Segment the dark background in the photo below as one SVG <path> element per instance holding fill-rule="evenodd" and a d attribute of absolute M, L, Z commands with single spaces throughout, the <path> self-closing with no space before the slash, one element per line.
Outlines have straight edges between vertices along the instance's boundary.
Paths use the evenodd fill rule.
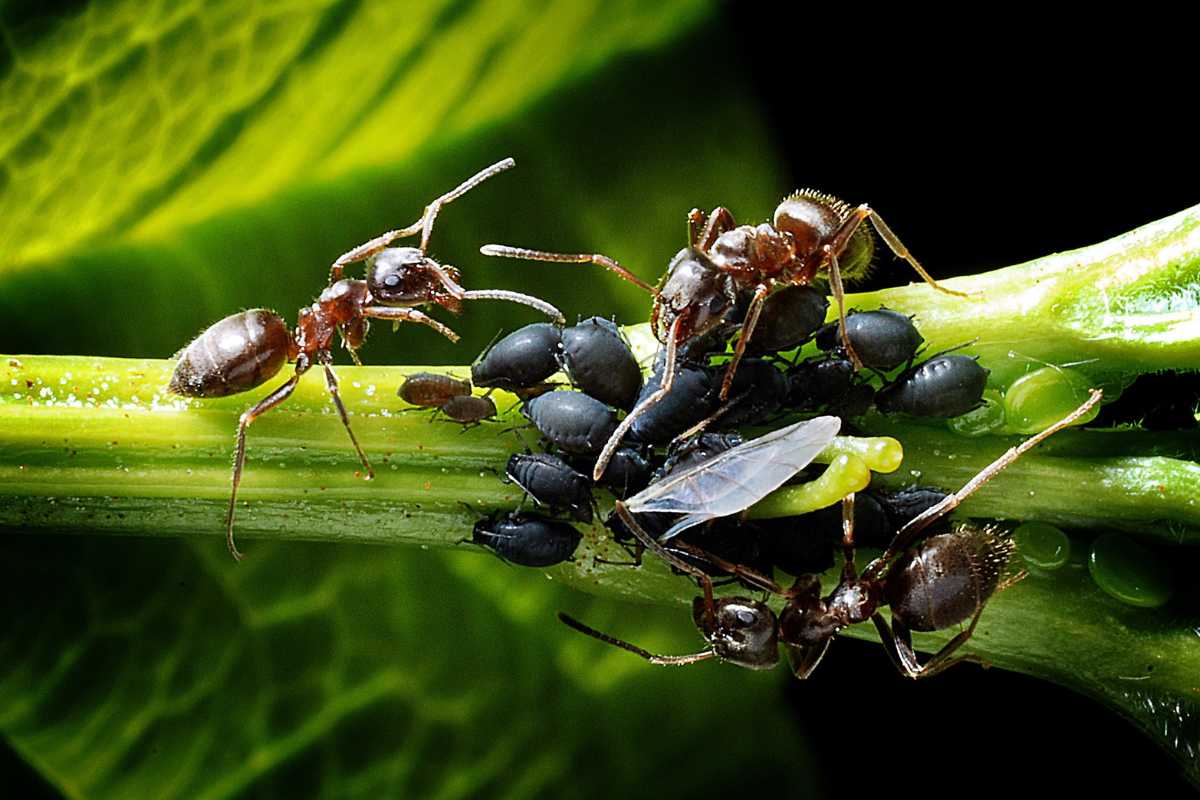
<path fill-rule="evenodd" d="M 695 73 L 694 115 L 636 121 L 675 132 L 684 148 L 691 124 L 738 128 L 704 92 L 706 82 L 746 77 L 770 119 L 775 145 L 785 158 L 791 185 L 816 187 L 855 202 L 870 202 L 936 277 L 972 273 L 1103 240 L 1200 202 L 1195 146 L 1192 44 L 1172 39 L 1170 20 L 1142 24 L 1125 19 L 1097 31 L 1078 20 L 1060 31 L 1010 10 L 1004 19 L 945 15 L 900 21 L 871 16 L 864 7 L 829 15 L 808 6 L 787 12 L 765 4 L 733 3 L 694 40 L 693 63 L 671 65 Z M 1109 791 L 1132 775 L 1143 793 L 1187 791 L 1172 759 L 1113 713 L 1073 693 L 1021 675 L 963 664 L 933 680 L 914 683 L 898 676 L 879 646 L 839 639 L 809 682 L 786 682 L 783 697 L 814 747 L 830 797 L 851 786 L 888 796 L 967 790 L 1003 776 L 1002 783 L 1027 782 L 1043 790 Z M 15 797 L 36 794 L 42 783 L 4 749 L 0 769 Z M 895 285 L 914 279 L 905 266 L 886 260 L 869 286 Z M 1162 391 L 1134 387 L 1123 402 L 1137 408 Z M 26 352 L 39 352 L 34 333 L 12 334 Z M 1175 380 L 1170 390 L 1195 392 L 1194 382 Z"/>
<path fill-rule="evenodd" d="M 725 11 L 740 66 L 749 71 L 795 184 L 829 191 L 852 203 L 870 202 L 935 277 L 972 273 L 1102 241 L 1200 202 L 1193 116 L 1196 93 L 1184 43 L 1173 41 L 1168 25 L 1125 20 L 1106 30 L 1052 30 L 1017 18 L 965 20 L 951 17 L 890 21 L 869 15 L 826 17 L 808 7 L 790 11 L 730 5 Z M 840 638 L 810 680 L 790 683 L 786 695 L 814 747 L 831 797 L 847 786 L 876 786 L 884 795 L 967 791 L 980 786 L 1026 783 L 1043 791 L 1108 792 L 1130 781 L 1145 795 L 1191 793 L 1171 758 L 1114 713 L 1065 689 L 1018 674 L 963 664 L 929 681 L 912 682 L 898 676 L 879 647 Z M 1105 419 L 1145 414 L 1168 391 L 1192 411 L 1200 399 L 1195 377 L 1153 376 L 1139 381 L 1105 413 Z M 916 280 L 902 263 L 885 258 L 867 286 L 874 288 Z M 1163 428 L 1196 421 L 1174 404 L 1158 412 Z"/>

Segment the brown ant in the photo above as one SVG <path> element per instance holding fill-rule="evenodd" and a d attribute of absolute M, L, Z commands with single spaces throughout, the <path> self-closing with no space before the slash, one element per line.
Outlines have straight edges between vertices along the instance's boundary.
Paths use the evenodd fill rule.
<path fill-rule="evenodd" d="M 661 386 L 624 419 L 600 455 L 594 474 L 599 476 L 635 418 L 669 394 L 675 376 L 677 347 L 717 328 L 744 298 L 749 300 L 737 345 L 724 375 L 719 400 L 727 401 L 736 369 L 751 338 L 766 299 L 776 286 L 811 284 L 820 272 L 826 271 L 837 306 L 845 349 L 857 369 L 861 365 L 846 335 L 843 279 L 859 278 L 868 270 L 875 246 L 869 229 L 861 224 L 867 220 L 896 256 L 907 261 L 930 286 L 950 295 L 968 296 L 937 284 L 875 211 L 865 204 L 854 207 L 828 194 L 804 189 L 785 198 L 776 209 L 771 223 L 738 226 L 730 210 L 720 206 L 707 215 L 695 208 L 689 213 L 689 246 L 674 256 L 658 288 L 653 288 L 612 259 L 598 254 L 563 254 L 490 244 L 480 249 L 486 255 L 555 262 L 592 263 L 608 269 L 651 293 L 654 299 L 650 323 L 657 339 L 666 346 L 665 376 Z"/>
<path fill-rule="evenodd" d="M 242 559 L 233 539 L 234 505 L 244 466 L 246 429 L 258 417 L 283 403 L 294 391 L 301 376 L 316 364 L 323 366 L 328 390 L 369 481 L 374 472 L 354 435 L 338 391 L 338 380 L 332 368 L 332 344 L 336 331 L 358 364 L 356 351 L 366 337 L 370 318 L 427 325 L 454 342 L 459 338 L 455 332 L 412 306 L 435 304 L 457 313 L 463 300 L 496 299 L 515 301 L 543 311 L 562 323 L 562 315 L 550 304 L 526 295 L 500 290 L 467 291 L 458 284 L 459 272 L 428 257 L 426 251 L 434 220 L 442 207 L 494 175 L 515 165 L 511 158 L 488 167 L 428 205 L 419 221 L 406 228 L 387 232 L 337 258 L 331 269 L 331 283 L 309 307 L 300 310 L 294 332 L 276 312 L 257 308 L 226 317 L 206 329 L 178 354 L 178 362 L 168 388 L 172 393 L 196 397 L 218 397 L 250 391 L 275 376 L 286 362 L 296 362 L 293 376 L 243 414 L 239 420 L 226 527 L 228 548 L 235 559 Z M 342 279 L 344 265 L 367 259 L 371 275 L 365 280 Z M 421 232 L 421 248 L 386 248 L 389 241 Z"/>
<path fill-rule="evenodd" d="M 710 649 L 685 656 L 659 656 L 593 629 L 560 612 L 559 619 L 576 630 L 636 654 L 656 665 L 683 665 L 715 657 L 750 669 L 770 669 L 778 663 L 778 643 L 785 645 L 796 677 L 807 678 L 819 663 L 834 635 L 850 625 L 871 620 L 896 668 L 909 678 L 928 677 L 970 656 L 953 655 L 972 636 L 989 597 L 1024 576 L 1000 580 L 1013 550 L 1013 542 L 993 528 L 963 525 L 916 543 L 919 535 L 1032 447 L 1086 414 L 1102 398 L 1100 390 L 1093 390 L 1089 399 L 1069 415 L 1001 455 L 956 492 L 922 513 L 900 529 L 886 550 L 859 574 L 854 562 L 853 493 L 843 500 L 843 543 L 844 565 L 839 583 L 823 600 L 820 596 L 820 578 L 816 575 L 801 575 L 788 590 L 767 577 L 692 547 L 693 553 L 787 601 L 779 617 L 766 603 L 743 597 L 714 598 L 711 578 L 698 568 L 670 552 L 640 526 L 621 502 L 616 507 L 624 522 L 646 547 L 699 581 L 704 594 L 693 602 L 693 618 Z M 942 630 L 970 619 L 970 623 L 922 665 L 912 646 L 911 631 Z M 891 625 L 879 612 L 884 605 L 891 607 Z"/>

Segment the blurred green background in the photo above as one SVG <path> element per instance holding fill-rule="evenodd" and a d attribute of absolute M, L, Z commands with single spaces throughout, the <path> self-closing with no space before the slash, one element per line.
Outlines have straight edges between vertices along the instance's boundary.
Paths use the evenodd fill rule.
<path fill-rule="evenodd" d="M 290 318 L 323 287 L 328 262 L 356 243 L 416 217 L 426 202 L 478 169 L 510 154 L 519 164 L 445 210 L 434 233 L 432 255 L 462 268 L 468 288 L 501 287 L 540 295 L 574 316 L 613 313 L 622 324 L 647 318 L 643 294 L 593 268 L 485 260 L 475 249 L 490 241 L 566 250 L 600 249 L 651 280 L 684 241 L 687 209 L 726 204 L 743 220 L 765 219 L 783 193 L 806 183 L 875 205 L 937 275 L 975 271 L 1098 240 L 1199 201 L 1167 136 L 1097 112 L 1114 101 L 1102 76 L 1049 70 L 1059 62 L 1025 62 L 1036 78 L 980 77 L 967 92 L 947 84 L 972 56 L 959 44 L 925 62 L 909 39 L 864 62 L 861 20 L 698 2 L 432 2 L 146 3 L 109 1 L 0 5 L 0 352 L 167 357 L 209 322 L 242 307 L 271 306 Z M 931 746 L 952 762 L 1002 747 L 1026 769 L 1061 762 L 1064 737 L 1142 764 L 1169 783 L 1175 767 L 1102 711 L 1029 680 L 963 668 L 925 686 L 901 682 L 876 647 L 843 641 L 809 684 L 714 664 L 665 671 L 566 631 L 553 617 L 561 608 L 662 652 L 692 652 L 700 644 L 683 608 L 627 607 L 561 590 L 542 576 L 477 555 L 308 544 L 260 545 L 238 566 L 215 537 L 173 542 L 29 536 L 0 543 L 0 731 L 10 748 L 2 768 L 26 792 L 75 796 L 681 796 L 737 791 L 748 782 L 826 797 L 863 761 L 892 770 L 926 765 Z M 455 347 L 425 328 L 377 329 L 362 354 L 372 364 L 468 363 L 498 330 L 538 319 L 531 310 L 478 302 L 451 323 L 465 338 Z M 883 283 L 909 280 L 892 268 Z"/>

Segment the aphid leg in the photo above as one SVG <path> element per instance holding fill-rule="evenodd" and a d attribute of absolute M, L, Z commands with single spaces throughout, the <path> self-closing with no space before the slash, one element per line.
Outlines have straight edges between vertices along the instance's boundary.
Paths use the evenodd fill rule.
<path fill-rule="evenodd" d="M 711 650 L 684 656 L 670 656 L 656 655 L 629 643 L 598 631 L 586 625 L 563 612 L 559 612 L 558 617 L 560 621 L 578 632 L 625 650 L 639 656 L 652 664 L 673 666 L 686 665 L 713 658 L 715 653 Z"/>
<path fill-rule="evenodd" d="M 726 368 L 719 396 L 721 402 L 727 400 L 737 368 L 743 356 L 757 323 L 770 288 L 767 284 L 760 283 L 755 289 L 755 293 L 748 307 L 746 315 L 734 353 Z"/>
<path fill-rule="evenodd" d="M 358 457 L 365 471 L 365 478 L 370 481 L 374 476 L 373 469 L 358 442 L 349 422 L 348 415 L 338 390 L 338 380 L 330 364 L 323 361 L 322 365 L 325 372 L 327 388 L 333 401 Z"/>
<path fill-rule="evenodd" d="M 981 487 L 1014 462 L 1022 455 L 1050 436 L 1068 426 L 1089 412 L 1101 399 L 1103 391 L 1093 388 L 1087 401 L 1062 419 L 1010 449 L 980 471 L 960 489 L 911 520 L 898 531 L 887 550 L 867 567 L 865 574 L 872 578 L 879 578 L 886 569 L 886 562 L 893 558 L 916 539 L 925 528 L 951 511 Z"/>
<path fill-rule="evenodd" d="M 365 317 L 423 324 L 435 330 L 453 342 L 457 342 L 460 337 L 451 329 L 429 316 L 418 310 L 409 308 L 400 308 L 381 306 L 366 306 L 362 312 Z"/>
<path fill-rule="evenodd" d="M 657 296 L 658 292 L 655 288 L 622 266 L 615 260 L 601 254 L 573 254 L 557 253 L 493 244 L 480 247 L 480 253 L 490 256 L 559 263 L 591 263 L 608 269 L 628 281 L 638 286 L 653 296 Z"/>
<path fill-rule="evenodd" d="M 718 237 L 723 233 L 736 228 L 736 222 L 731 212 L 726 207 L 717 207 L 708 215 L 703 227 L 698 236 L 693 239 L 691 243 L 694 248 L 705 251 L 712 247 Z M 699 211 L 694 209 L 693 214 Z"/>
<path fill-rule="evenodd" d="M 628 413 L 614 431 L 600 453 L 593 471 L 593 480 L 599 482 L 620 443 L 635 420 L 667 396 L 673 385 L 677 367 L 677 345 L 683 318 L 678 316 L 673 324 L 666 343 L 666 356 L 663 373 L 662 383 L 656 391 L 647 397 Z"/>
<path fill-rule="evenodd" d="M 830 287 L 838 306 L 839 327 L 844 349 L 856 372 L 862 369 L 863 365 L 856 353 L 848 337 L 848 327 L 846 323 L 845 300 L 845 293 L 841 278 L 837 252 L 832 245 L 825 245 L 824 250 L 829 266 Z"/>
<path fill-rule="evenodd" d="M 949 289 L 939 284 L 921 265 L 879 215 L 880 214 L 864 204 L 857 207 L 846 221 L 835 237 L 835 242 L 840 242 L 840 246 L 835 245 L 839 253 L 844 248 L 850 237 L 864 219 L 869 219 L 874 229 L 897 257 L 908 262 L 923 280 L 933 288 L 943 293 L 961 297 L 971 297 L 972 294 Z"/>
<path fill-rule="evenodd" d="M 227 534 L 227 546 L 234 559 L 240 561 L 243 557 L 234 542 L 233 531 L 236 497 L 244 468 L 245 454 L 246 430 L 256 418 L 284 402 L 293 393 L 302 373 L 298 372 L 285 383 L 250 409 L 243 413 L 239 419 L 231 484 L 231 490 L 226 522 Z"/>
<path fill-rule="evenodd" d="M 489 289 L 487 290 L 469 290 L 462 293 L 461 300 L 477 300 L 486 299 L 506 301 L 525 305 L 541 312 L 550 317 L 555 324 L 565 325 L 565 318 L 559 309 L 547 302 L 532 296 L 508 290 Z"/>

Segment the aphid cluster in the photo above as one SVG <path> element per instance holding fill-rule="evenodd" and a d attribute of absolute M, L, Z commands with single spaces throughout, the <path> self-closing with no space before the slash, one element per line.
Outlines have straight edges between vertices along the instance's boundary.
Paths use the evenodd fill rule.
<path fill-rule="evenodd" d="M 972 358 L 944 351 L 916 364 L 923 338 L 908 315 L 889 309 L 846 313 L 842 282 L 866 271 L 875 248 L 866 220 L 894 253 L 905 260 L 934 288 L 938 287 L 873 210 L 808 190 L 785 198 L 769 223 L 738 226 L 725 208 L 689 214 L 690 243 L 672 259 L 658 287 L 652 287 L 606 256 L 552 253 L 493 245 L 480 248 L 487 255 L 602 265 L 653 294 L 651 326 L 661 347 L 646 377 L 614 322 L 597 316 L 567 327 L 556 308 L 537 298 L 503 290 L 465 290 L 458 270 L 427 255 L 433 224 L 442 207 L 514 164 L 510 158 L 487 168 L 429 204 L 415 224 L 384 233 L 336 259 L 327 286 L 290 329 L 279 315 L 261 308 L 240 312 L 211 326 L 182 351 L 170 388 L 181 395 L 213 397 L 249 391 L 295 361 L 294 375 L 240 417 L 225 531 L 234 557 L 233 522 L 249 424 L 290 397 L 301 376 L 317 363 L 367 478 L 374 473 L 350 426 L 331 363 L 337 337 L 356 361 L 371 319 L 420 323 L 455 341 L 458 335 L 417 308 L 434 304 L 457 314 L 467 299 L 507 299 L 545 312 L 554 322 L 528 325 L 493 343 L 471 367 L 471 381 L 434 373 L 411 374 L 397 391 L 403 401 L 470 427 L 495 416 L 494 389 L 515 393 L 543 451 L 512 455 L 504 478 L 520 487 L 540 511 L 494 511 L 475 522 L 470 539 L 513 564 L 544 568 L 572 558 L 583 536 L 573 523 L 591 524 L 598 513 L 597 486 L 618 498 L 604 522 L 636 568 L 647 550 L 699 585 L 692 615 L 709 649 L 689 656 L 657 656 L 561 615 L 569 626 L 659 664 L 683 664 L 714 657 L 756 670 L 773 667 L 783 644 L 799 677 L 806 677 L 820 660 L 834 634 L 849 625 L 872 620 L 899 670 L 912 678 L 932 674 L 961 659 L 955 652 L 973 632 L 988 598 L 1005 585 L 1012 540 L 994 527 L 961 526 L 929 532 L 956 505 L 1036 443 L 1085 414 L 1098 400 L 1098 393 L 1074 413 L 1005 454 L 953 495 L 931 489 L 849 494 L 839 508 L 787 519 L 747 522 L 741 513 L 802 473 L 837 436 L 845 421 L 870 410 L 930 417 L 956 417 L 979 406 L 989 373 Z M 967 627 L 923 665 L 912 648 L 911 631 L 938 630 L 970 620 Z M 762 598 L 715 596 L 714 578 L 731 580 L 784 601 L 779 615 Z M 830 568 L 839 549 L 844 559 L 840 582 L 822 598 L 819 574 Z M 738 430 L 800 416 L 805 418 L 748 441 Z M 863 543 L 885 548 L 860 574 L 855 565 L 854 550 Z M 825 324 L 830 301 L 811 284 L 826 275 L 838 308 L 835 321 Z M 365 260 L 365 279 L 346 279 L 345 267 Z M 791 353 L 812 341 L 820 355 L 799 360 Z M 391 247 L 394 240 L 419 234 L 419 247 Z M 774 579 L 777 568 L 795 577 L 788 588 Z"/>

